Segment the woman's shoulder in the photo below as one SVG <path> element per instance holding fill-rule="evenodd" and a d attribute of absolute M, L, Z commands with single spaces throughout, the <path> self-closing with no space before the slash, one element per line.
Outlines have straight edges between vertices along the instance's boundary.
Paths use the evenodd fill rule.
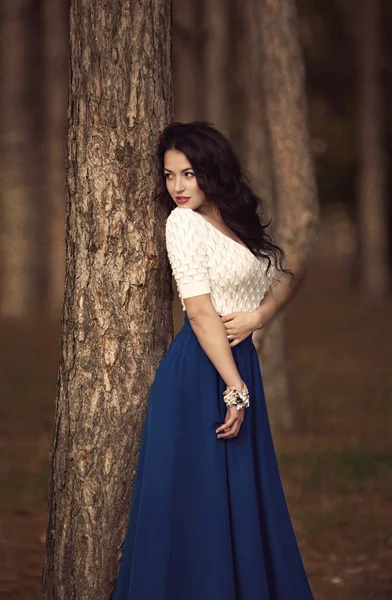
<path fill-rule="evenodd" d="M 197 218 L 194 213 L 193 209 L 182 207 L 176 206 L 171 212 L 167 218 L 167 221 L 178 222 L 186 222 Z"/>
<path fill-rule="evenodd" d="M 196 230 L 200 230 L 200 222 L 193 210 L 189 208 L 176 207 L 172 211 L 167 218 L 166 223 L 166 230 L 173 230 L 177 229 L 194 231 Z"/>

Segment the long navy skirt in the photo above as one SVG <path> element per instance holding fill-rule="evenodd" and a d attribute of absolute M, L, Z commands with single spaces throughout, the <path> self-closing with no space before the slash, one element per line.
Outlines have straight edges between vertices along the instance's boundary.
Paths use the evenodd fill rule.
<path fill-rule="evenodd" d="M 231 349 L 241 377 L 249 386 L 250 407 L 245 409 L 245 416 L 238 435 L 226 440 L 217 438 L 216 430 L 224 421 L 226 410 L 222 395 L 226 385 L 202 348 L 191 327 L 188 317 L 185 312 L 184 326 L 173 340 L 158 368 L 152 385 L 143 432 L 127 533 L 113 600 L 311 600 L 312 596 L 292 526 L 281 482 L 269 424 L 258 357 L 251 335 Z"/>

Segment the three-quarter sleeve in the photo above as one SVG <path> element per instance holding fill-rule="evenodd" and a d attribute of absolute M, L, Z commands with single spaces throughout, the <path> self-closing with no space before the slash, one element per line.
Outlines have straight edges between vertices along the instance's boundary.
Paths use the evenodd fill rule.
<path fill-rule="evenodd" d="M 183 299 L 212 292 L 208 275 L 208 268 L 204 233 L 200 222 L 191 209 L 180 208 L 176 207 L 166 220 L 166 245 L 168 256 L 179 293 Z"/>

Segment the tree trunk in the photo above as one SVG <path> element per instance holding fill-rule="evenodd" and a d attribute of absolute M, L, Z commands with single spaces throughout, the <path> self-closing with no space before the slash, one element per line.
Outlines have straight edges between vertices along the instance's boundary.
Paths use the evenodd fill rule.
<path fill-rule="evenodd" d="M 261 65 L 265 96 L 266 111 L 272 154 L 272 161 L 275 183 L 277 214 L 277 240 L 283 247 L 287 255 L 289 267 L 295 272 L 303 267 L 309 255 L 314 239 L 318 222 L 318 205 L 310 138 L 305 90 L 304 67 L 299 44 L 297 18 L 294 0 L 263 0 L 262 5 L 262 44 L 264 59 Z"/>
<path fill-rule="evenodd" d="M 385 301 L 390 283 L 388 256 L 388 222 L 387 199 L 384 185 L 385 179 L 385 157 L 383 139 L 384 123 L 382 101 L 382 88 L 380 75 L 382 58 L 381 9 L 381 0 L 364 0 L 360 5 L 360 18 L 357 44 L 359 63 L 359 158 L 358 205 L 360 256 L 360 283 L 363 296 L 370 304 L 379 305 Z"/>
<path fill-rule="evenodd" d="M 141 434 L 150 388 L 158 365 L 169 344 L 172 335 L 170 272 L 164 245 L 164 221 L 167 214 L 154 200 L 153 194 L 157 176 L 154 153 L 160 132 L 172 118 L 170 55 L 171 22 L 169 0 L 135 2 L 131 0 L 73 0 L 71 8 L 70 83 L 67 186 L 66 281 L 62 320 L 62 337 L 53 446 L 50 458 L 49 519 L 43 581 L 45 599 L 105 599 L 110 597 L 117 575 L 121 546 L 126 532 Z"/>
<path fill-rule="evenodd" d="M 203 0 L 203 31 L 204 35 L 203 54 L 203 118 L 215 124 L 222 133 L 230 136 L 230 108 L 229 85 L 229 11 L 231 3 L 226 0 Z"/>
<path fill-rule="evenodd" d="M 29 26 L 28 0 L 3 0 L 1 8 L 2 16 L 0 21 L 1 70 L 0 121 L 0 155 L 1 159 L 0 172 L 0 192 L 1 196 L 0 219 L 1 293 L 0 302 L 0 314 L 4 317 L 27 317 L 35 306 L 35 292 L 33 267 L 35 247 L 32 236 L 33 205 L 31 195 L 31 182 L 28 176 L 30 163 L 34 158 L 29 147 L 30 137 L 30 123 L 27 117 L 28 103 L 26 103 L 28 58 Z"/>
<path fill-rule="evenodd" d="M 304 88 L 303 67 L 300 55 L 294 7 L 290 0 L 266 0 L 262 2 L 251 0 L 245 13 L 244 51 L 245 65 L 245 108 L 244 112 L 245 132 L 244 155 L 256 189 L 263 199 L 269 217 L 272 217 L 272 233 L 286 252 L 289 265 L 294 271 L 305 262 L 309 241 L 317 219 L 316 190 L 311 158 Z M 281 313 L 266 329 L 255 333 L 253 339 L 259 355 L 271 424 L 287 431 L 296 427 L 296 415 L 292 400 L 290 380 L 290 364 L 287 353 L 285 334 L 285 314 Z"/>
<path fill-rule="evenodd" d="M 241 23 L 240 34 L 242 41 L 242 61 L 240 74 L 243 90 L 243 139 L 241 145 L 243 158 L 247 172 L 255 190 L 262 198 L 265 212 L 263 220 L 272 218 L 271 230 L 273 234 L 276 229 L 276 202 L 275 185 L 271 154 L 271 144 L 266 116 L 264 91 L 260 65 L 264 59 L 261 43 L 261 26 L 262 10 L 260 2 L 256 0 L 248 0 L 245 11 L 240 5 L 237 11 L 237 22 Z M 294 429 L 295 418 L 290 395 L 288 362 L 285 354 L 283 316 L 279 315 L 271 325 L 263 330 L 254 332 L 253 341 L 258 353 L 271 426 L 286 430 Z"/>
<path fill-rule="evenodd" d="M 45 151 L 45 200 L 47 220 L 46 221 L 48 246 L 46 250 L 46 256 L 48 271 L 46 301 L 46 307 L 51 317 L 56 317 L 60 314 L 63 300 L 65 267 L 65 175 L 67 108 L 68 59 L 68 15 L 69 11 L 68 0 L 43 0 L 44 64 Z"/>
<path fill-rule="evenodd" d="M 245 108 L 244 112 L 245 134 L 244 153 L 248 170 L 251 174 L 255 188 L 262 198 L 269 218 L 272 218 L 271 230 L 274 236 L 279 237 L 279 220 L 284 210 L 292 210 L 287 206 L 281 206 L 282 200 L 277 179 L 280 175 L 276 168 L 277 163 L 282 157 L 274 155 L 275 142 L 270 125 L 269 104 L 272 100 L 266 96 L 271 93 L 271 77 L 276 75 L 267 62 L 269 58 L 263 39 L 264 20 L 270 17 L 271 6 L 253 0 L 248 3 L 248 10 L 244 12 L 245 22 L 245 30 L 242 36 L 244 40 Z M 265 330 L 254 332 L 253 340 L 258 351 L 271 424 L 285 431 L 295 429 L 296 419 L 290 385 L 290 370 L 286 347 L 284 319 L 285 315 L 281 313 Z M 280 13 L 275 24 L 275 36 L 282 36 L 285 24 L 279 22 Z M 281 42 L 286 55 L 288 39 Z M 280 96 L 285 95 L 286 87 L 281 87 Z M 291 30 L 290 35 L 296 35 L 296 30 Z"/>
<path fill-rule="evenodd" d="M 175 119 L 182 122 L 188 122 L 199 119 L 203 100 L 203 90 L 201 89 L 202 65 L 199 58 L 203 34 L 200 27 L 195 27 L 198 17 L 199 10 L 197 0 L 173 0 L 173 47 L 172 51 L 173 61 L 174 112 Z"/>

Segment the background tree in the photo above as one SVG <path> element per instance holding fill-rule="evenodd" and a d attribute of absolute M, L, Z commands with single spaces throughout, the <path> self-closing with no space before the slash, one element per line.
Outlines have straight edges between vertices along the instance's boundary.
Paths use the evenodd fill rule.
<path fill-rule="evenodd" d="M 45 116 L 45 172 L 44 176 L 45 188 L 45 204 L 47 208 L 46 229 L 47 249 L 46 247 L 47 281 L 45 300 L 45 304 L 51 315 L 55 317 L 60 313 L 63 300 L 65 264 L 65 250 L 64 246 L 65 230 L 65 166 L 67 115 L 68 54 L 69 24 L 68 20 L 69 6 L 69 0 L 44 0 L 42 5 L 43 51 L 44 112 Z"/>
<path fill-rule="evenodd" d="M 294 5 L 291 0 L 277 0 L 261 3 L 254 0 L 248 0 L 244 16 L 244 30 L 243 58 L 241 72 L 244 79 L 244 135 L 243 152 L 248 169 L 257 190 L 263 199 L 268 217 L 272 219 L 272 231 L 286 252 L 289 266 L 296 272 L 303 268 L 317 218 L 317 196 L 312 162 L 303 65 L 298 39 L 298 28 Z M 295 413 L 291 398 L 289 366 L 285 340 L 285 315 L 281 314 L 265 331 L 254 333 L 254 341 L 259 353 L 271 421 L 285 430 L 293 429 L 295 425 Z"/>
<path fill-rule="evenodd" d="M 356 40 L 357 44 L 359 83 L 358 106 L 359 160 L 358 183 L 358 216 L 360 249 L 359 260 L 360 285 L 363 296 L 369 303 L 379 305 L 385 302 L 390 282 L 389 252 L 388 233 L 389 228 L 386 189 L 386 176 L 385 138 L 384 133 L 385 127 L 383 93 L 381 78 L 382 68 L 382 5 L 380 0 L 361 0 L 359 14 L 354 16 L 358 25 Z M 352 11 L 357 11 L 358 7 L 352 6 Z"/>
<path fill-rule="evenodd" d="M 150 384 L 171 336 L 170 283 L 168 263 L 164 250 L 164 212 L 152 199 L 157 176 L 152 149 L 156 147 L 159 133 L 172 118 L 170 55 L 171 26 L 169 0 L 151 2 L 74 0 L 71 5 L 70 44 L 71 75 L 70 82 L 67 185 L 66 286 L 62 322 L 62 337 L 53 444 L 50 460 L 49 520 L 47 530 L 47 549 L 44 570 L 44 597 L 50 600 L 76 598 L 108 598 L 117 574 L 120 545 L 126 530 L 140 439 Z"/>
<path fill-rule="evenodd" d="M 202 110 L 203 118 L 214 123 L 225 135 L 230 136 L 230 111 L 231 105 L 229 92 L 230 88 L 230 75 L 229 71 L 230 63 L 229 30 L 231 2 L 224 0 L 204 0 L 202 7 L 203 21 L 202 19 L 203 45 L 202 59 L 203 69 L 202 89 L 201 91 L 203 103 Z"/>
<path fill-rule="evenodd" d="M 359 180 L 359 48 L 353 37 L 360 36 L 359 17 L 363 4 L 350 0 L 297 0 L 300 40 L 306 67 L 306 86 L 322 220 L 306 280 L 284 318 L 293 397 L 298 413 L 298 429 L 289 435 L 274 431 L 274 441 L 291 512 L 305 559 L 310 566 L 315 595 L 328 600 L 369 600 L 368 596 L 386 597 L 390 588 L 391 547 L 389 543 L 390 501 L 387 449 L 390 445 L 389 398 L 385 391 L 391 388 L 390 356 L 392 318 L 390 294 L 381 310 L 374 310 L 358 292 L 359 274 L 357 243 L 359 236 L 358 186 Z M 53 271 L 50 246 L 50 200 L 47 190 L 51 166 L 46 128 L 51 118 L 45 113 L 52 100 L 46 100 L 48 57 L 44 18 L 44 0 L 6 0 L 0 4 L 0 120 L 1 124 L 0 147 L 0 291 L 2 311 L 0 315 L 0 416 L 1 420 L 0 501 L 0 598 L 41 598 L 41 575 L 45 545 L 48 457 L 52 441 L 60 335 L 60 311 L 50 316 L 47 308 Z M 246 120 L 244 86 L 239 59 L 247 37 L 240 20 L 248 0 L 232 11 L 233 0 L 228 0 L 229 24 L 229 63 L 230 137 L 242 159 Z M 385 195 L 390 193 L 389 165 L 392 149 L 392 119 L 387 108 L 392 102 L 392 68 L 387 58 L 391 51 L 392 3 L 383 2 L 378 28 L 383 48 L 378 73 L 384 106 L 381 112 Z M 203 94 L 202 26 L 201 3 L 194 0 L 187 35 L 194 40 L 196 70 L 190 67 L 181 72 L 182 89 L 198 102 Z M 258 171 L 267 166 L 262 155 L 251 171 L 265 198 L 269 198 L 267 177 L 260 183 Z M 29 215 L 18 218 L 20 203 L 5 194 L 23 188 Z M 174 68 L 181 60 L 186 46 L 183 40 L 172 48 Z M 386 209 L 389 247 L 388 268 L 392 258 L 390 202 Z M 173 8 L 174 26 L 185 10 L 185 4 L 175 0 Z M 197 70 L 197 99 L 187 88 Z M 204 116 L 200 108 L 185 121 Z M 183 312 L 177 312 L 177 328 L 183 323 Z M 364 478 L 362 466 L 367 464 L 373 465 Z M 114 51 L 112 69 L 118 77 Z M 355 9 L 344 19 L 342 11 Z M 124 343 L 131 339 L 127 326 Z M 88 64 L 88 52 L 84 52 L 84 64 Z M 62 51 L 68 53 L 68 38 Z M 120 530 L 116 548 L 122 543 Z M 58 31 L 55 23 L 47 30 Z M 124 498 L 124 512 L 130 507 Z M 265 381 L 267 365 L 262 364 Z M 371 565 L 364 555 L 372 556 Z"/>
<path fill-rule="evenodd" d="M 200 89 L 202 82 L 202 64 L 200 60 L 200 53 L 202 45 L 203 32 L 200 27 L 195 27 L 199 14 L 199 9 L 196 0 L 173 0 L 173 48 L 172 52 L 173 60 L 174 119 L 183 122 L 193 121 L 200 115 L 202 103 L 202 93 Z"/>
<path fill-rule="evenodd" d="M 1 202 L 0 231 L 1 289 L 0 298 L 0 313 L 2 317 L 26 317 L 31 311 L 36 302 L 35 287 L 34 257 L 36 246 L 34 239 L 34 208 L 30 172 L 35 157 L 31 155 L 32 135 L 31 125 L 33 114 L 28 112 L 28 58 L 32 39 L 29 27 L 29 0 L 3 0 L 1 7 L 0 29 L 1 59 L 0 130 L 1 134 L 0 151 L 1 160 L 0 171 L 0 194 Z"/>
<path fill-rule="evenodd" d="M 262 64 L 267 119 L 271 145 L 278 220 L 277 237 L 284 248 L 288 258 L 288 264 L 294 271 L 301 270 L 306 263 L 316 232 L 318 221 L 318 208 L 305 89 L 304 68 L 298 36 L 297 16 L 294 0 L 270 0 L 262 4 L 262 33 L 264 60 Z"/>

